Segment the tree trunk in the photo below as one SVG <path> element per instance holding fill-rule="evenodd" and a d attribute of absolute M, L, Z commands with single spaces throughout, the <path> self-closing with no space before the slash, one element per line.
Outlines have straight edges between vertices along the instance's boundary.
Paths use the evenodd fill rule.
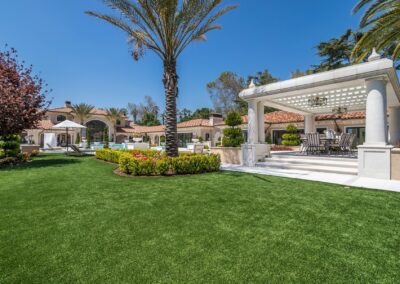
<path fill-rule="evenodd" d="M 170 61 L 164 61 L 164 69 L 163 82 L 165 91 L 166 103 L 166 116 L 165 120 L 166 128 L 165 132 L 166 134 L 166 152 L 168 156 L 173 157 L 178 156 L 178 150 L 177 127 L 176 100 L 178 93 L 178 77 L 176 69 L 176 63 L 175 59 Z"/>

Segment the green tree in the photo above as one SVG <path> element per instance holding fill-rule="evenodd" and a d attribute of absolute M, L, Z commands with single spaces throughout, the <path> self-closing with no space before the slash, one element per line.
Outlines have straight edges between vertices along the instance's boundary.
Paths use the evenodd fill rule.
<path fill-rule="evenodd" d="M 104 148 L 108 149 L 109 147 L 109 131 L 107 127 L 105 127 L 103 131 L 104 147 Z"/>
<path fill-rule="evenodd" d="M 214 81 L 207 83 L 207 90 L 209 93 L 215 110 L 223 114 L 228 114 L 229 112 L 236 111 L 242 114 L 247 113 L 247 103 L 239 98 L 239 93 L 247 87 L 244 78 L 240 77 L 236 73 L 227 71 L 220 74 L 220 76 Z"/>
<path fill-rule="evenodd" d="M 127 108 L 133 120 L 133 123 L 136 123 L 138 121 L 138 117 L 140 114 L 141 113 L 140 106 L 136 104 L 132 103 L 128 103 L 128 107 Z"/>
<path fill-rule="evenodd" d="M 110 109 L 106 109 L 107 115 L 106 115 L 108 119 L 112 122 L 114 130 L 113 141 L 116 142 L 117 123 L 123 119 L 126 114 L 126 110 L 121 108 L 108 108 Z"/>
<path fill-rule="evenodd" d="M 155 115 L 156 114 L 150 113 L 145 113 L 142 118 L 142 119 L 137 122 L 138 125 L 147 126 L 156 126 L 161 124 L 160 122 Z"/>
<path fill-rule="evenodd" d="M 197 109 L 193 112 L 192 117 L 194 119 L 209 119 L 211 114 L 211 112 L 209 108 L 199 108 L 201 109 Z"/>
<path fill-rule="evenodd" d="M 240 126 L 243 122 L 242 118 L 240 114 L 236 112 L 229 112 L 225 120 L 225 123 L 230 127 L 224 129 L 223 132 L 224 135 L 222 141 L 222 145 L 225 147 L 239 147 L 240 145 L 244 143 L 244 138 L 243 133 L 241 128 L 236 126 Z"/>
<path fill-rule="evenodd" d="M 117 17 L 90 12 L 85 12 L 88 14 L 104 20 L 121 29 L 128 34 L 130 43 L 133 47 L 132 55 L 136 61 L 142 56 L 145 49 L 151 50 L 159 56 L 163 62 L 164 69 L 163 82 L 165 91 L 166 103 L 166 151 L 169 156 L 178 156 L 177 120 L 176 105 L 176 99 L 178 95 L 178 76 L 176 67 L 178 58 L 188 45 L 195 41 L 202 41 L 206 40 L 206 34 L 213 30 L 222 28 L 215 23 L 219 18 L 232 9 L 236 8 L 236 5 L 232 5 L 219 9 L 220 4 L 222 4 L 223 0 L 141 0 L 134 1 L 128 0 L 103 0 L 107 5 L 121 13 L 122 17 Z"/>
<path fill-rule="evenodd" d="M 352 51 L 352 55 L 356 60 L 356 62 L 360 62 L 366 58 L 373 48 L 375 48 L 379 51 L 383 52 L 385 56 L 392 56 L 393 60 L 398 60 L 400 56 L 400 35 L 399 31 L 400 27 L 400 4 L 398 0 L 360 0 L 353 10 L 355 14 L 365 7 L 368 6 L 360 22 L 360 28 L 365 31 L 365 32 Z M 400 65 L 396 66 L 399 68 Z"/>
<path fill-rule="evenodd" d="M 90 128 L 87 128 L 86 133 L 86 144 L 87 142 L 86 148 L 89 149 L 91 148 L 91 133 Z"/>

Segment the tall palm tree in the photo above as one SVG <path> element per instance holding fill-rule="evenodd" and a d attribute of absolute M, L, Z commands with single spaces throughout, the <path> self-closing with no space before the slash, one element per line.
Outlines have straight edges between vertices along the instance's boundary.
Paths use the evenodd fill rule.
<path fill-rule="evenodd" d="M 132 117 L 133 121 L 133 123 L 136 123 L 141 112 L 140 108 L 141 107 L 136 104 L 132 103 L 128 103 L 128 108 L 129 112 Z"/>
<path fill-rule="evenodd" d="M 91 12 L 86 12 L 87 14 L 97 17 L 118 27 L 127 33 L 129 37 L 129 41 L 133 46 L 133 56 L 136 61 L 142 56 L 145 49 L 151 50 L 159 56 L 163 62 L 164 71 L 163 80 L 166 102 L 166 151 L 169 156 L 178 156 L 176 104 L 176 98 L 178 94 L 178 90 L 177 59 L 189 44 L 195 41 L 202 41 L 206 40 L 206 34 L 210 31 L 222 28 L 214 23 L 223 15 L 237 6 L 233 5 L 218 9 L 223 0 L 109 0 L 103 0 L 108 6 L 121 13 L 122 18 Z"/>
<path fill-rule="evenodd" d="M 83 125 L 85 121 L 86 120 L 90 117 L 91 113 L 91 111 L 95 108 L 92 105 L 84 103 L 79 103 L 81 104 L 75 104 L 72 106 L 72 110 L 78 118 L 81 125 Z M 81 129 L 81 141 L 83 134 L 82 136 L 83 129 Z"/>
<path fill-rule="evenodd" d="M 108 108 L 107 110 L 106 108 L 107 115 L 106 115 L 108 119 L 112 122 L 114 130 L 113 139 L 114 142 L 116 142 L 116 135 L 117 129 L 116 131 L 118 121 L 121 121 L 126 114 L 126 110 L 123 108 Z"/>
<path fill-rule="evenodd" d="M 369 5 L 362 18 L 360 24 L 360 28 L 366 30 L 364 34 L 356 45 L 352 53 L 352 55 L 358 63 L 368 56 L 369 52 L 374 48 L 383 52 L 387 55 L 392 55 L 393 60 L 397 60 L 400 56 L 400 0 L 360 0 L 353 10 L 353 13 L 356 13 L 366 6 Z"/>

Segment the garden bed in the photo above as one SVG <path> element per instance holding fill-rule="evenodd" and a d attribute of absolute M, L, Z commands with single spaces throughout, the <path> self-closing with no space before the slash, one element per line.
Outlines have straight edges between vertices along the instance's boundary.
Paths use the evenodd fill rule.
<path fill-rule="evenodd" d="M 219 155 L 210 154 L 212 155 L 191 154 L 189 153 L 182 154 L 178 157 L 167 157 L 165 152 L 150 150 L 122 150 L 100 149 L 96 151 L 96 158 L 101 160 L 118 164 L 118 171 L 127 175 L 140 176 L 162 176 L 175 175 L 196 174 L 219 171 L 221 161 Z"/>

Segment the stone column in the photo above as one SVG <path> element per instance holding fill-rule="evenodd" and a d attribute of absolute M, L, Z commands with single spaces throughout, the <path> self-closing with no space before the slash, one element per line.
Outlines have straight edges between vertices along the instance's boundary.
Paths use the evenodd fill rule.
<path fill-rule="evenodd" d="M 364 177 L 387 179 L 391 179 L 391 150 L 393 147 L 387 144 L 388 140 L 387 121 L 387 108 L 386 85 L 386 80 L 382 77 L 377 77 L 366 80 L 367 94 L 368 92 L 366 110 L 366 140 L 364 144 L 358 147 L 358 162 L 359 176 Z"/>
<path fill-rule="evenodd" d="M 387 111 L 386 104 L 387 106 L 386 89 L 386 81 L 382 78 L 374 78 L 366 81 L 367 91 L 368 95 L 367 99 L 366 112 L 366 140 L 364 145 L 368 145 L 383 146 L 387 145 Z"/>
<path fill-rule="evenodd" d="M 265 142 L 265 120 L 264 109 L 264 105 L 262 102 L 258 102 L 257 106 L 258 118 L 258 142 L 262 144 L 266 143 Z"/>
<path fill-rule="evenodd" d="M 396 106 L 398 107 L 390 107 L 389 110 L 389 144 L 393 145 L 394 146 L 400 145 L 400 106 Z"/>
<path fill-rule="evenodd" d="M 257 102 L 255 101 L 249 101 L 248 104 L 248 143 L 250 144 L 254 144 L 258 143 L 258 116 L 257 111 L 258 113 Z"/>
<path fill-rule="evenodd" d="M 312 114 L 308 114 L 304 116 L 304 132 L 307 133 L 314 133 L 316 132 L 315 121 L 315 116 Z"/>

